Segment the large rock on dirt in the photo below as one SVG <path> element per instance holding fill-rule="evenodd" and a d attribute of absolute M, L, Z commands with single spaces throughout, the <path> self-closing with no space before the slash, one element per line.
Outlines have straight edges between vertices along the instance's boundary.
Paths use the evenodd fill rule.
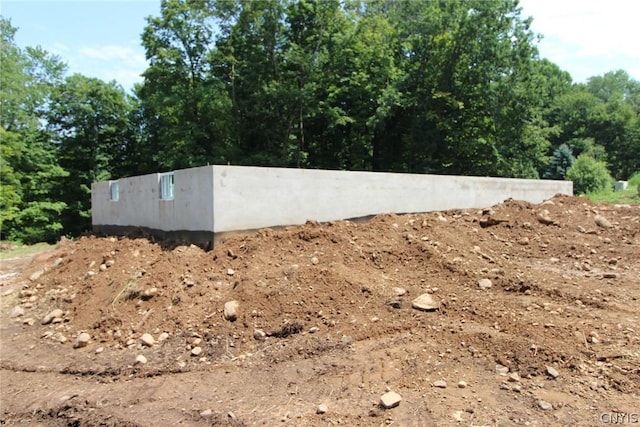
<path fill-rule="evenodd" d="M 84 332 L 79 334 L 75 341 L 73 345 L 73 348 L 82 348 L 87 346 L 91 339 L 91 337 L 88 333 Z"/>
<path fill-rule="evenodd" d="M 547 366 L 546 368 L 546 372 L 550 377 L 554 379 L 558 378 L 559 374 L 559 372 L 554 368 L 550 366 Z"/>
<path fill-rule="evenodd" d="M 22 316 L 25 314 L 25 309 L 19 306 L 15 306 L 11 312 L 10 317 L 10 318 L 14 318 Z"/>
<path fill-rule="evenodd" d="M 44 325 L 50 324 L 53 320 L 57 318 L 61 318 L 63 315 L 63 311 L 60 309 L 55 309 L 51 311 L 41 320 L 41 324 Z"/>
<path fill-rule="evenodd" d="M 398 406 L 401 401 L 401 397 L 398 393 L 391 391 L 388 392 L 381 396 L 380 401 L 381 406 L 386 409 L 390 409 L 395 407 Z"/>
<path fill-rule="evenodd" d="M 612 228 L 613 226 L 604 216 L 600 215 L 596 215 L 594 218 L 594 222 L 599 226 L 603 228 Z"/>
<path fill-rule="evenodd" d="M 155 344 L 155 340 L 152 335 L 146 333 L 142 335 L 140 339 L 143 344 L 150 347 L 154 345 Z"/>
<path fill-rule="evenodd" d="M 255 329 L 253 335 L 255 340 L 262 341 L 266 339 L 266 333 L 263 331 L 259 329 Z"/>
<path fill-rule="evenodd" d="M 225 303 L 224 308 L 224 318 L 229 321 L 235 321 L 237 318 L 237 314 L 239 306 L 239 305 L 238 301 L 234 300 Z"/>
<path fill-rule="evenodd" d="M 486 278 L 485 278 L 478 280 L 478 286 L 482 289 L 484 290 L 489 289 L 492 287 L 492 283 L 490 279 Z"/>
<path fill-rule="evenodd" d="M 439 302 L 435 301 L 431 294 L 426 293 L 421 295 L 412 301 L 412 307 L 419 310 L 426 311 L 433 311 L 438 310 L 439 306 Z"/>

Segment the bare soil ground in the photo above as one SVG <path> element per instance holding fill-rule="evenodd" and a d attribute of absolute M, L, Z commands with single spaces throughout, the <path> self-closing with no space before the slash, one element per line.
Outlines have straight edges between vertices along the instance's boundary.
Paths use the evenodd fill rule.
<path fill-rule="evenodd" d="M 55 426 L 164 426 L 174 425 L 267 426 L 418 426 L 473 425 L 588 426 L 639 422 L 640 398 L 640 206 L 597 205 L 583 198 L 558 196 L 540 205 L 510 200 L 485 211 L 460 210 L 437 213 L 378 216 L 365 223 L 342 221 L 265 230 L 228 237 L 208 253 L 195 246 L 172 246 L 142 238 L 89 237 L 63 242 L 38 256 L 2 261 L 0 288 L 0 424 Z M 412 301 L 428 292 L 438 305 L 434 311 L 413 309 Z M 389 390 L 403 397 L 397 408 L 383 409 L 379 398 Z M 238 301 L 236 320 L 224 318 L 227 301 Z M 143 343 L 143 334 L 150 334 L 154 342 Z"/>

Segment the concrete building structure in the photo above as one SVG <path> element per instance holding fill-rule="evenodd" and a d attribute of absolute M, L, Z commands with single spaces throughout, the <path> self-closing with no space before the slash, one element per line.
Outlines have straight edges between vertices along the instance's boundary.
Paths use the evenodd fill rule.
<path fill-rule="evenodd" d="M 538 203 L 557 194 L 572 195 L 572 183 L 568 181 L 537 180 L 345 171 L 228 166 L 215 165 L 93 183 L 92 188 L 92 225 L 96 233 L 120 234 L 140 230 L 161 237 L 207 244 L 225 233 L 270 227 L 303 224 L 308 220 L 325 221 L 359 218 L 384 213 L 412 213 L 456 209 L 489 207 L 510 198 Z"/>

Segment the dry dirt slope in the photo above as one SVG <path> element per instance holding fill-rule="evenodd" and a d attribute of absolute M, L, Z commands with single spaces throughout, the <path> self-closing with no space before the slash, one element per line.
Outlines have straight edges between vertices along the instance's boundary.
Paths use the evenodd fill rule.
<path fill-rule="evenodd" d="M 86 237 L 74 242 L 64 242 L 11 277 L 3 276 L 0 321 L 1 425 L 114 425 L 137 426 L 178 425 L 402 426 L 457 425 L 606 425 L 617 419 L 633 423 L 640 412 L 640 206 L 596 205 L 583 198 L 557 197 L 538 206 L 510 200 L 489 210 L 378 216 L 366 223 L 336 222 L 265 230 L 227 238 L 210 253 L 193 246 L 164 246 L 144 239 Z M 412 300 L 427 292 L 439 306 L 434 311 L 413 309 Z M 403 397 L 397 408 L 383 409 L 379 398 L 390 389 Z M 228 301 L 238 301 L 236 320 L 225 319 L 224 306 Z M 142 355 L 147 363 L 135 362 Z"/>

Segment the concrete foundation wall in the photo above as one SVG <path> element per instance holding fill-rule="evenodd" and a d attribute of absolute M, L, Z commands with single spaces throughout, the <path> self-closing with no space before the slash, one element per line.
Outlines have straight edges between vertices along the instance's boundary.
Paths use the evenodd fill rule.
<path fill-rule="evenodd" d="M 553 181 L 407 174 L 337 171 L 227 166 L 214 166 L 214 215 L 215 233 L 280 225 L 300 224 L 310 220 L 325 221 L 360 217 L 383 213 L 411 213 L 463 208 L 483 208 L 499 203 L 509 198 L 538 203 L 559 193 L 572 194 L 572 183 L 567 181 Z"/>
<path fill-rule="evenodd" d="M 213 232 L 217 235 L 229 232 L 303 223 L 309 220 L 325 221 L 363 217 L 383 213 L 410 213 L 454 209 L 489 207 L 510 198 L 538 203 L 559 193 L 572 195 L 572 183 L 567 181 L 555 181 L 407 174 L 338 171 L 228 166 L 208 166 L 174 171 L 174 200 L 161 200 L 159 196 L 160 173 L 117 180 L 120 192 L 118 201 L 110 201 L 109 182 L 94 183 L 92 187 L 93 230 L 113 233 L 137 227 L 167 237 L 167 233 L 207 242 Z"/>
<path fill-rule="evenodd" d="M 107 226 L 116 227 L 138 227 L 142 229 L 159 230 L 175 232 L 188 231 L 213 231 L 213 170 L 211 166 L 174 171 L 174 198 L 170 200 L 160 200 L 160 178 L 162 174 L 154 174 L 118 179 L 119 193 L 118 201 L 111 201 L 110 182 L 100 182 L 92 184 L 92 221 L 94 228 L 106 230 Z"/>

